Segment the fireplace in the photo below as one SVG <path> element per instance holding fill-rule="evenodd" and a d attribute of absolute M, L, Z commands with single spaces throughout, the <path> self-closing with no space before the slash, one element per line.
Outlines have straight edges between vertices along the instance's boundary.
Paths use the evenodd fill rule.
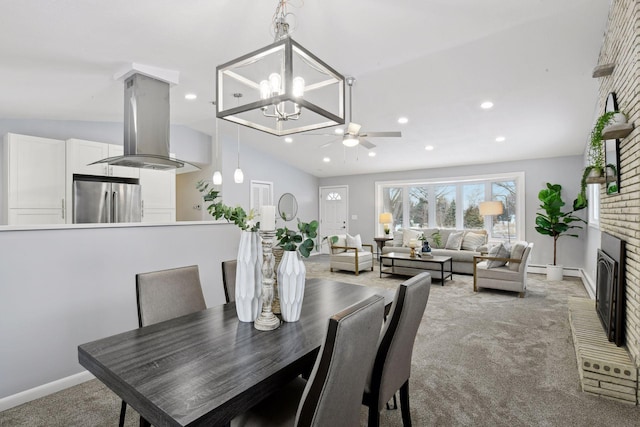
<path fill-rule="evenodd" d="M 613 342 L 618 346 L 624 345 L 625 286 L 624 265 L 624 241 L 606 233 L 602 233 L 601 240 L 601 249 L 598 249 L 596 283 L 596 310 L 609 341 Z"/>

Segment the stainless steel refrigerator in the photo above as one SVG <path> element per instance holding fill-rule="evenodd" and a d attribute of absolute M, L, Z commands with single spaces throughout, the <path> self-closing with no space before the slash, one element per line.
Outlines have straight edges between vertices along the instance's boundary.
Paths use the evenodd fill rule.
<path fill-rule="evenodd" d="M 83 176 L 74 176 L 73 187 L 73 223 L 108 223 L 141 222 L 141 189 L 136 179 Z"/>

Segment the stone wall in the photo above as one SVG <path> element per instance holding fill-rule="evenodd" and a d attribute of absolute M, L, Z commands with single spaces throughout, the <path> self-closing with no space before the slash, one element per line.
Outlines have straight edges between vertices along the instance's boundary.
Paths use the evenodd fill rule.
<path fill-rule="evenodd" d="M 609 15 L 607 28 L 598 60 L 598 64 L 616 63 L 612 75 L 599 78 L 599 113 L 604 112 L 604 104 L 609 92 L 616 92 L 619 110 L 625 113 L 636 128 L 629 136 L 620 141 L 620 158 L 619 171 L 621 175 L 620 193 L 615 195 L 606 195 L 604 185 L 601 189 L 600 212 L 600 229 L 626 241 L 626 345 L 636 366 L 640 366 L 640 128 L 640 105 L 638 52 L 640 39 L 640 4 L 638 0 L 613 0 Z"/>

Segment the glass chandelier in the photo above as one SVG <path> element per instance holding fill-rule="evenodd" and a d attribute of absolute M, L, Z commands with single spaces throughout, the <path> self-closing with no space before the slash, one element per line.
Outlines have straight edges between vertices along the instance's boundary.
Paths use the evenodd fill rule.
<path fill-rule="evenodd" d="M 344 77 L 295 41 L 290 36 L 290 25 L 287 21 L 287 0 L 279 0 L 273 20 L 274 43 L 265 47 L 218 66 L 216 76 L 217 117 L 279 136 L 343 124 L 345 120 L 344 91 Z M 242 104 L 236 105 L 232 102 L 233 93 L 243 92 L 244 100 Z"/>

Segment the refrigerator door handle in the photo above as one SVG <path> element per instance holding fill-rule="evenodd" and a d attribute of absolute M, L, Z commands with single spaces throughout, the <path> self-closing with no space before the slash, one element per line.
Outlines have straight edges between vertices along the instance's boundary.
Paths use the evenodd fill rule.
<path fill-rule="evenodd" d="M 112 217 L 113 218 L 112 222 L 115 223 L 119 222 L 118 219 L 118 192 L 114 190 L 113 194 L 113 198 L 112 211 L 113 212 Z"/>
<path fill-rule="evenodd" d="M 110 222 L 111 217 L 110 219 L 109 198 L 109 192 L 105 190 L 104 195 L 104 205 L 105 207 L 102 212 L 104 217 L 102 223 L 106 223 Z"/>

